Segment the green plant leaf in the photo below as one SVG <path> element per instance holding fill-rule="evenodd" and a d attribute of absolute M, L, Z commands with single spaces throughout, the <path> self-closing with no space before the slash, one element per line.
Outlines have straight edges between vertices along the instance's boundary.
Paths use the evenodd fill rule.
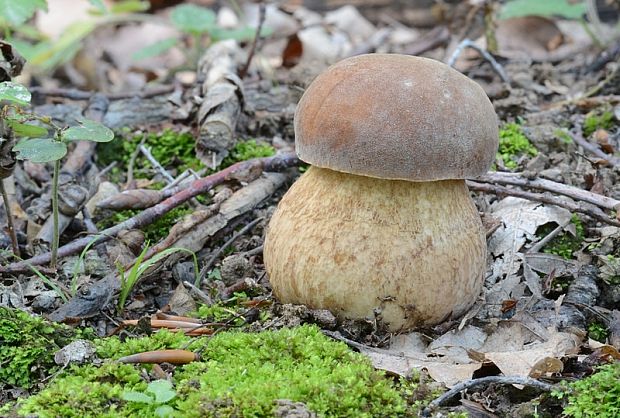
<path fill-rule="evenodd" d="M 133 402 L 137 402 L 149 404 L 153 404 L 154 403 L 154 399 L 150 396 L 144 393 L 133 391 L 125 391 L 127 392 L 123 392 L 121 396 L 123 400 Z"/>
<path fill-rule="evenodd" d="M 47 136 L 49 131 L 46 128 L 39 126 L 22 123 L 18 122 L 18 121 L 10 119 L 6 121 L 16 135 L 23 137 L 37 138 Z"/>
<path fill-rule="evenodd" d="M 170 381 L 164 379 L 161 379 L 150 382 L 146 390 L 151 393 L 155 395 L 155 403 L 162 404 L 167 402 L 176 397 L 176 393 Z"/>
<path fill-rule="evenodd" d="M 29 63 L 48 71 L 65 62 L 70 61 L 81 47 L 82 40 L 88 36 L 96 27 L 96 23 L 93 19 L 86 21 L 80 21 L 72 24 L 64 30 L 60 38 L 53 42 L 43 41 L 41 45 L 34 45 L 31 51 L 32 55 L 25 58 L 29 59 Z"/>
<path fill-rule="evenodd" d="M 0 101 L 4 100 L 19 104 L 25 106 L 29 105 L 31 98 L 31 94 L 26 87 L 20 84 L 8 81 L 0 83 Z"/>
<path fill-rule="evenodd" d="M 500 19 L 506 19 L 516 17 L 535 15 L 535 16 L 552 17 L 556 16 L 568 19 L 579 19 L 586 13 L 586 6 L 584 1 L 573 2 L 566 0 L 547 0 L 543 1 L 537 0 L 513 0 L 506 3 L 502 8 L 500 14 Z"/>
<path fill-rule="evenodd" d="M 61 133 L 62 138 L 65 140 L 84 140 L 96 142 L 108 142 L 114 139 L 114 132 L 101 123 L 87 119 L 83 119 L 78 122 L 82 125 L 71 127 Z"/>
<path fill-rule="evenodd" d="M 58 160 L 65 156 L 67 152 L 66 144 L 62 142 L 53 140 L 52 138 L 38 138 L 34 139 L 24 140 L 18 143 L 13 149 L 13 151 L 18 152 L 17 158 L 30 160 L 35 163 L 44 163 Z"/>
<path fill-rule="evenodd" d="M 140 60 L 153 57 L 162 54 L 170 49 L 175 46 L 178 42 L 178 38 L 169 38 L 154 43 L 135 52 L 132 56 L 132 60 Z"/>
<path fill-rule="evenodd" d="M 91 5 L 95 8 L 95 12 L 102 15 L 105 14 L 109 13 L 107 6 L 104 4 L 102 0 L 88 0 Z"/>
<path fill-rule="evenodd" d="M 212 10 L 199 6 L 191 4 L 183 4 L 174 8 L 171 14 L 171 21 L 181 31 L 192 33 L 202 33 L 207 32 L 215 26 L 216 20 L 216 15 Z"/>
<path fill-rule="evenodd" d="M 11 24 L 15 26 L 23 23 L 32 17 L 36 10 L 39 9 L 47 11 L 47 4 L 46 0 L 0 0 L 0 16 L 7 20 Z"/>
<path fill-rule="evenodd" d="M 113 14 L 135 13 L 139 12 L 143 12 L 147 11 L 150 7 L 150 1 L 134 0 L 124 0 L 113 3 L 110 9 Z"/>
<path fill-rule="evenodd" d="M 166 418 L 173 417 L 174 415 L 175 409 L 168 405 L 160 405 L 162 406 L 157 407 L 155 411 L 155 413 L 158 417 L 162 418 Z"/>

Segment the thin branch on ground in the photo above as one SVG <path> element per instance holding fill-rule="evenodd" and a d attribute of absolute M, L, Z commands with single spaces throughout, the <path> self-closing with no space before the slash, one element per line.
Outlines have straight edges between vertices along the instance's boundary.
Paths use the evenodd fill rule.
<path fill-rule="evenodd" d="M 231 245 L 240 237 L 247 233 L 249 231 L 264 218 L 260 217 L 255 219 L 251 222 L 246 225 L 240 230 L 236 233 L 217 250 L 204 265 L 199 274 L 201 281 L 204 280 L 207 273 L 217 258 Z"/>
<path fill-rule="evenodd" d="M 4 186 L 4 179 L 0 179 L 0 193 L 2 196 L 5 208 L 5 212 L 7 219 L 8 232 L 11 240 L 12 249 L 15 256 L 20 257 L 20 251 L 15 228 L 14 226 L 13 219 L 12 211 L 10 205 L 10 201 L 8 195 Z"/>
<path fill-rule="evenodd" d="M 72 100 L 90 100 L 94 94 L 102 94 L 104 93 L 99 93 L 74 89 L 53 88 L 33 87 L 28 88 L 32 94 L 36 94 L 46 96 L 60 97 Z M 171 93 L 175 90 L 175 85 L 168 85 L 152 88 L 144 91 L 124 92 L 104 94 L 105 97 L 110 100 L 117 100 L 135 98 L 135 97 L 143 99 Z"/>
<path fill-rule="evenodd" d="M 604 223 L 615 226 L 620 227 L 620 222 L 609 217 L 597 207 L 590 207 L 582 206 L 572 201 L 564 200 L 548 194 L 539 194 L 492 184 L 480 183 L 472 181 L 467 181 L 468 187 L 472 190 L 499 195 L 512 196 L 543 203 L 555 205 L 566 209 L 572 212 L 582 213 Z"/>
<path fill-rule="evenodd" d="M 140 151 L 147 159 L 166 180 L 170 185 L 175 179 L 168 172 L 150 152 L 150 148 L 145 146 L 144 144 L 140 144 L 138 148 Z"/>
<path fill-rule="evenodd" d="M 607 161 L 611 164 L 615 166 L 620 165 L 620 158 L 616 157 L 613 155 L 605 153 L 599 146 L 591 143 L 586 140 L 581 133 L 582 129 L 581 125 L 577 125 L 570 135 L 574 142 L 586 150 L 594 155 Z"/>
<path fill-rule="evenodd" d="M 109 240 L 117 235 L 121 230 L 132 229 L 138 229 L 150 224 L 175 208 L 196 196 L 206 193 L 214 187 L 228 180 L 235 174 L 252 170 L 275 171 L 281 171 L 290 167 L 298 166 L 300 162 L 295 153 L 284 153 L 276 156 L 253 159 L 236 163 L 221 171 L 194 181 L 187 187 L 158 204 L 147 209 L 133 217 L 101 232 L 99 236 L 94 238 L 90 236 L 84 237 L 71 242 L 59 248 L 58 253 L 59 258 L 78 253 L 94 240 L 98 244 Z M 40 265 L 49 262 L 51 254 L 47 252 L 33 257 L 27 260 L 20 261 L 6 266 L 0 266 L 0 273 L 12 273 L 28 271 L 29 266 Z"/>
<path fill-rule="evenodd" d="M 620 209 L 620 200 L 614 199 L 572 186 L 541 178 L 531 179 L 525 177 L 520 173 L 494 172 L 487 172 L 487 173 L 472 180 L 479 182 L 504 185 L 510 185 L 547 191 L 572 198 L 572 199 L 589 203 L 606 210 L 616 210 Z"/>
<path fill-rule="evenodd" d="M 248 72 L 257 47 L 257 45 L 264 23 L 266 15 L 266 6 L 264 1 L 259 2 L 259 17 L 256 32 L 246 61 L 243 67 L 239 71 L 239 76 L 242 80 L 246 76 Z"/>
<path fill-rule="evenodd" d="M 544 391 L 550 391 L 554 389 L 554 385 L 542 382 L 532 378 L 520 376 L 490 376 L 466 381 L 458 384 L 448 391 L 430 403 L 422 412 L 422 416 L 429 416 L 434 409 L 442 405 L 462 391 L 476 387 L 491 384 L 499 384 L 510 385 L 515 384 L 534 387 Z"/>
<path fill-rule="evenodd" d="M 477 45 L 471 40 L 466 38 L 461 41 L 453 53 L 448 61 L 448 65 L 453 68 L 457 59 L 465 48 L 470 48 L 476 50 L 485 60 L 489 62 L 495 72 L 499 75 L 503 82 L 510 84 L 510 80 L 508 76 L 503 68 L 495 59 L 489 52 Z"/>

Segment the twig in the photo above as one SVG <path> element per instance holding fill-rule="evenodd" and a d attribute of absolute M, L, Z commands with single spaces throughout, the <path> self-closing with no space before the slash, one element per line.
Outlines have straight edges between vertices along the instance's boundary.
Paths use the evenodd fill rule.
<path fill-rule="evenodd" d="M 213 304 L 213 300 L 205 293 L 193 284 L 188 281 L 182 281 L 183 285 L 187 288 L 188 288 L 197 296 L 207 305 L 209 305 L 209 306 Z"/>
<path fill-rule="evenodd" d="M 503 385 L 515 384 L 534 387 L 546 391 L 550 391 L 554 389 L 554 385 L 538 381 L 532 378 L 520 376 L 490 376 L 466 381 L 458 384 L 448 391 L 430 403 L 422 412 L 422 416 L 430 416 L 432 410 L 442 405 L 462 391 L 479 386 L 490 384 L 505 384 Z"/>
<path fill-rule="evenodd" d="M 142 144 L 138 147 L 140 151 L 147 159 L 160 173 L 168 182 L 170 184 L 175 180 L 161 164 L 157 160 L 151 153 L 149 148 Z"/>
<path fill-rule="evenodd" d="M 92 92 L 75 89 L 51 88 L 35 87 L 31 87 L 30 90 L 33 94 L 37 94 L 45 96 L 49 96 L 60 97 L 73 100 L 90 100 L 91 98 L 97 92 Z M 129 92 L 124 92 L 104 94 L 107 99 L 112 100 L 116 100 L 127 99 L 136 97 L 144 99 L 173 92 L 176 87 L 172 85 L 162 86 L 143 91 Z"/>
<path fill-rule="evenodd" d="M 204 280 L 205 276 L 207 272 L 215 261 L 224 251 L 227 248 L 239 238 L 250 230 L 259 222 L 264 219 L 261 217 L 255 219 L 249 223 L 236 233 L 217 250 L 204 265 L 199 274 L 201 281 Z"/>
<path fill-rule="evenodd" d="M 574 130 L 570 134 L 571 138 L 580 146 L 598 157 L 608 161 L 610 163 L 615 166 L 620 165 L 620 158 L 616 157 L 601 150 L 598 146 L 593 144 L 589 142 L 582 136 L 581 131 L 582 128 L 581 125 L 577 125 Z"/>
<path fill-rule="evenodd" d="M 281 171 L 289 167 L 297 166 L 300 162 L 295 153 L 290 152 L 270 157 L 257 158 L 237 163 L 221 171 L 211 175 L 194 181 L 186 188 L 156 205 L 145 210 L 133 217 L 101 232 L 99 236 L 95 238 L 88 236 L 73 241 L 59 248 L 58 253 L 59 258 L 74 254 L 82 250 L 93 241 L 98 244 L 107 241 L 115 236 L 122 230 L 140 228 L 151 223 L 165 214 L 194 197 L 205 193 L 214 187 L 227 181 L 234 174 L 251 170 L 276 171 Z M 37 255 L 29 259 L 5 266 L 0 266 L 0 273 L 24 272 L 29 266 L 48 263 L 50 259 L 50 252 Z"/>
<path fill-rule="evenodd" d="M 540 251 L 547 244 L 563 231 L 566 226 L 570 223 L 570 221 L 562 225 L 559 225 L 552 231 L 543 238 L 537 242 L 531 247 L 527 251 L 527 253 L 536 253 Z"/>
<path fill-rule="evenodd" d="M 572 212 L 577 212 L 585 214 L 597 220 L 607 224 L 620 227 L 620 222 L 610 218 L 597 207 L 587 208 L 579 205 L 571 201 L 560 199 L 554 196 L 529 192 L 518 189 L 513 189 L 492 184 L 479 183 L 472 181 L 467 181 L 467 184 L 470 189 L 487 193 L 519 197 L 525 199 L 558 206 L 566 209 Z"/>
<path fill-rule="evenodd" d="M 548 191 L 557 194 L 566 196 L 576 200 L 583 201 L 608 210 L 616 210 L 620 209 L 620 200 L 615 199 L 594 193 L 572 186 L 544 179 L 529 179 L 525 177 L 520 173 L 492 172 L 487 173 L 473 180 L 479 182 L 496 184 L 511 185 Z"/>
<path fill-rule="evenodd" d="M 129 160 L 127 166 L 126 185 L 130 186 L 133 182 L 134 168 L 136 161 L 140 153 L 140 150 L 138 146 L 131 155 Z M 139 145 L 143 145 L 145 143 L 146 139 L 146 135 L 145 134 L 141 140 Z"/>
<path fill-rule="evenodd" d="M 20 253 L 19 246 L 15 229 L 13 221 L 13 217 L 9 199 L 8 194 L 4 186 L 4 179 L 0 179 L 0 193 L 1 193 L 5 208 L 5 212 L 7 219 L 8 232 L 10 237 L 13 251 L 13 254 L 18 257 L 20 257 Z"/>
<path fill-rule="evenodd" d="M 458 57 L 466 47 L 472 48 L 481 54 L 484 59 L 489 62 L 494 70 L 500 77 L 504 82 L 509 84 L 510 82 L 509 78 L 503 68 L 495 59 L 489 52 L 477 45 L 469 39 L 466 38 L 461 41 L 457 47 L 448 61 L 448 66 L 454 67 L 455 62 Z"/>
<path fill-rule="evenodd" d="M 258 40 L 260 37 L 260 33 L 262 29 L 265 20 L 266 14 L 266 6 L 263 0 L 259 4 L 259 18 L 257 27 L 255 35 L 246 61 L 243 67 L 239 71 L 239 76 L 242 80 L 247 74 L 256 50 Z"/>

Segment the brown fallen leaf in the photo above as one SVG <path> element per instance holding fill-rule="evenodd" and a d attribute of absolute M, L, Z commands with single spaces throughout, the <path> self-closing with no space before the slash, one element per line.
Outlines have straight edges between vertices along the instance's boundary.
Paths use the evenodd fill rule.
<path fill-rule="evenodd" d="M 137 363 L 141 364 L 148 363 L 164 363 L 177 364 L 186 364 L 200 359 L 199 355 L 190 351 L 175 349 L 169 350 L 161 350 L 144 352 L 122 357 L 118 359 L 119 362 L 124 363 L 129 363 L 133 364 Z"/>

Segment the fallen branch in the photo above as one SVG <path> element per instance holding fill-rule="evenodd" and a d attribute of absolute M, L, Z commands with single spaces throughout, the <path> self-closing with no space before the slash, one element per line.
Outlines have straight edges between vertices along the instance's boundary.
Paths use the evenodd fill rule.
<path fill-rule="evenodd" d="M 476 182 L 489 183 L 493 184 L 508 185 L 544 190 L 569 197 L 575 200 L 587 202 L 603 209 L 610 210 L 616 210 L 620 209 L 620 200 L 615 199 L 594 193 L 572 186 L 544 179 L 530 179 L 523 177 L 521 173 L 489 172 L 473 180 Z"/>
<path fill-rule="evenodd" d="M 130 229 L 139 229 L 155 221 L 171 210 L 194 197 L 205 193 L 214 187 L 225 182 L 236 174 L 252 170 L 275 171 L 281 171 L 286 168 L 299 165 L 299 161 L 294 153 L 286 153 L 272 157 L 258 158 L 237 163 L 217 173 L 194 181 L 186 188 L 156 205 L 147 209 L 133 217 L 125 221 L 103 231 L 96 237 L 84 237 L 67 244 L 59 248 L 58 253 L 59 258 L 78 253 L 93 241 L 97 244 L 108 240 L 116 236 L 120 231 Z M 51 254 L 47 252 L 26 260 L 0 267 L 0 273 L 15 273 L 29 271 L 29 266 L 49 263 Z"/>
<path fill-rule="evenodd" d="M 469 380 L 458 384 L 448 391 L 430 403 L 422 412 L 422 416 L 430 416 L 432 410 L 442 405 L 462 391 L 479 386 L 490 384 L 502 384 L 506 385 L 511 384 L 515 384 L 534 387 L 546 391 L 550 391 L 554 389 L 554 385 L 541 382 L 532 378 L 520 376 L 490 376 L 477 379 Z"/>
<path fill-rule="evenodd" d="M 537 201 L 543 203 L 555 205 L 566 209 L 572 212 L 577 212 L 582 213 L 607 224 L 620 227 L 620 222 L 609 217 L 597 207 L 590 207 L 582 206 L 572 201 L 564 200 L 554 196 L 546 194 L 539 194 L 492 184 L 488 184 L 471 181 L 467 181 L 468 187 L 472 190 L 499 195 L 513 196 L 533 201 Z"/>
<path fill-rule="evenodd" d="M 109 100 L 113 100 L 128 99 L 136 97 L 139 98 L 149 98 L 160 95 L 168 94 L 173 92 L 176 86 L 172 85 L 167 85 L 153 88 L 141 91 L 112 93 L 106 94 L 75 89 L 54 88 L 34 87 L 30 87 L 30 91 L 34 94 L 45 96 L 59 97 L 74 100 L 89 100 L 96 94 L 102 94 Z"/>
<path fill-rule="evenodd" d="M 598 146 L 589 142 L 582 136 L 581 131 L 581 126 L 577 124 L 576 128 L 570 135 L 574 142 L 586 150 L 600 158 L 604 159 L 614 166 L 620 165 L 620 158 L 616 157 L 613 155 L 606 153 Z"/>

